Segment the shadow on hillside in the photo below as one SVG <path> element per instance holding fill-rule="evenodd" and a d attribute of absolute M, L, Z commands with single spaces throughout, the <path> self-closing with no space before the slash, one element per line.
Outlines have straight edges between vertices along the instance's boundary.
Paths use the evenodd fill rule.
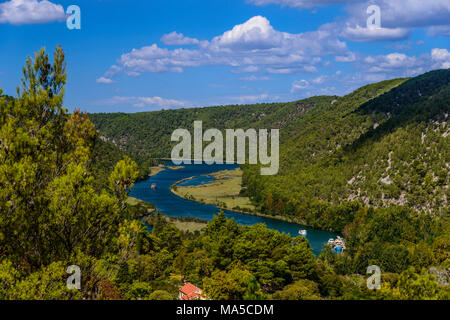
<path fill-rule="evenodd" d="M 384 136 L 393 132 L 398 128 L 406 126 L 412 123 L 419 123 L 433 118 L 450 110 L 450 69 L 442 70 L 432 71 L 415 78 L 408 80 L 386 93 L 363 104 L 350 114 L 367 115 L 377 113 L 384 113 L 390 118 L 381 124 L 375 129 L 371 129 L 363 134 L 350 145 L 344 147 L 344 151 L 353 152 L 364 145 L 378 141 Z"/>

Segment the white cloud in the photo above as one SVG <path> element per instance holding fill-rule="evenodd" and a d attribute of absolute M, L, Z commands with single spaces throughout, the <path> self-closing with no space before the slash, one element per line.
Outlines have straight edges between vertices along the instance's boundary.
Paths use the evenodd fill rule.
<path fill-rule="evenodd" d="M 397 51 L 408 51 L 412 49 L 414 45 L 415 46 L 423 45 L 426 43 L 422 40 L 420 40 L 415 42 L 413 41 L 409 41 L 406 43 L 396 43 L 390 44 L 385 46 L 386 49 L 393 49 Z"/>
<path fill-rule="evenodd" d="M 240 104 L 244 104 L 260 102 L 265 102 L 269 100 L 272 100 L 267 93 L 262 93 L 264 94 L 254 95 L 248 95 L 233 97 L 228 98 L 232 101 L 234 101 Z"/>
<path fill-rule="evenodd" d="M 294 81 L 292 85 L 291 92 L 292 93 L 296 91 L 303 90 L 309 87 L 310 85 L 308 81 L 306 80 L 296 80 L 298 81 Z"/>
<path fill-rule="evenodd" d="M 55 4 L 46 0 L 41 1 L 35 0 L 12 0 L 0 4 L 0 23 L 7 23 L 15 25 L 32 24 L 38 24 L 65 20 L 66 16 L 64 9 L 61 5 Z"/>
<path fill-rule="evenodd" d="M 232 72 L 239 73 L 252 73 L 262 69 L 269 73 L 281 74 L 296 73 L 310 73 L 317 72 L 317 65 L 321 63 L 324 56 L 333 56 L 344 57 L 341 61 L 352 61 L 354 56 L 348 48 L 345 42 L 339 40 L 331 25 L 325 25 L 314 31 L 296 34 L 281 32 L 274 29 L 266 18 L 260 16 L 256 16 L 209 41 L 201 41 L 196 49 L 176 48 L 172 50 L 161 48 L 156 44 L 134 49 L 120 57 L 119 64 L 112 72 L 116 73 L 120 71 L 125 73 L 164 72 L 181 72 L 188 67 L 211 66 L 228 66 L 233 67 Z M 185 37 L 178 33 L 170 35 L 171 44 L 180 41 L 185 43 Z M 110 78 L 106 73 L 105 77 Z"/>
<path fill-rule="evenodd" d="M 101 77 L 97 79 L 96 80 L 97 83 L 108 84 L 110 84 L 116 82 L 111 79 L 105 77 Z"/>
<path fill-rule="evenodd" d="M 418 56 L 411 56 L 401 53 L 393 53 L 385 55 L 369 56 L 365 58 L 362 67 L 364 69 L 370 74 L 382 73 L 393 77 L 397 76 L 402 77 L 406 77 L 415 76 L 428 71 L 438 69 L 446 69 L 450 67 L 450 54 L 447 49 L 434 48 L 429 54 L 425 54 Z"/>
<path fill-rule="evenodd" d="M 379 0 L 375 3 L 381 7 L 381 23 L 383 28 L 418 28 L 436 25 L 446 25 L 450 24 L 449 18 L 450 12 L 450 1 L 446 0 Z M 367 8 L 367 3 L 363 3 L 348 7 L 354 17 L 358 15 L 363 15 L 362 20 L 366 21 L 367 17 L 364 13 Z"/>
<path fill-rule="evenodd" d="M 324 83 L 327 79 L 328 77 L 325 75 L 321 75 L 323 76 L 320 76 L 311 80 L 312 82 L 316 84 L 320 84 Z"/>
<path fill-rule="evenodd" d="M 417 56 L 408 55 L 396 52 L 384 55 L 379 55 L 367 56 L 357 61 L 355 65 L 359 71 L 348 74 L 344 74 L 340 71 L 327 74 L 323 74 L 314 78 L 294 81 L 291 88 L 291 93 L 296 93 L 297 97 L 306 97 L 325 94 L 332 94 L 343 95 L 348 93 L 367 84 L 400 77 L 412 77 L 436 69 L 446 69 L 450 68 L 450 53 L 448 49 L 440 48 L 434 48 L 428 53 Z M 335 88 L 337 83 L 339 88 Z"/>
<path fill-rule="evenodd" d="M 287 34 L 276 31 L 265 17 L 259 16 L 255 16 L 244 23 L 236 26 L 231 30 L 224 33 L 223 35 L 216 37 L 211 41 L 214 48 L 231 48 L 241 50 L 257 50 L 275 48 L 280 47 L 282 43 L 288 36 Z"/>
<path fill-rule="evenodd" d="M 431 59 L 436 63 L 435 66 L 442 69 L 446 69 L 450 68 L 450 52 L 446 49 L 433 48 L 431 54 Z"/>
<path fill-rule="evenodd" d="M 314 66 L 301 66 L 299 67 L 287 68 L 283 67 L 273 68 L 275 67 L 270 67 L 266 69 L 266 72 L 272 74 L 286 74 L 305 73 L 315 73 L 319 70 Z"/>
<path fill-rule="evenodd" d="M 345 8 L 349 15 L 345 22 L 340 24 L 341 32 L 341 36 L 352 41 L 366 41 L 370 42 L 379 41 L 393 41 L 408 38 L 412 29 L 429 27 L 429 33 L 446 34 L 445 30 L 450 26 L 450 1 L 446 0 L 378 0 L 374 3 L 380 7 L 381 17 L 381 29 L 370 29 L 366 28 L 368 15 L 366 11 L 369 3 L 367 2 L 357 2 L 349 4 Z"/>
<path fill-rule="evenodd" d="M 158 96 L 152 97 L 140 97 L 118 96 L 112 97 L 114 98 L 103 101 L 103 104 L 108 105 L 122 105 L 127 104 L 139 108 L 148 108 L 150 107 L 154 109 L 163 108 L 165 109 L 170 108 L 185 107 L 190 105 L 189 102 L 180 100 L 168 99 L 162 98 Z"/>
<path fill-rule="evenodd" d="M 198 39 L 186 37 L 181 33 L 177 33 L 176 31 L 173 32 L 162 36 L 161 40 L 164 44 L 171 45 L 186 45 L 199 44 L 200 42 Z"/>
<path fill-rule="evenodd" d="M 431 54 L 433 60 L 442 61 L 446 61 L 450 60 L 450 54 L 448 50 L 446 49 L 445 49 L 433 48 Z"/>
<path fill-rule="evenodd" d="M 126 71 L 135 73 L 148 72 L 156 73 L 159 72 L 182 72 L 184 67 L 193 67 L 202 65 L 205 61 L 205 57 L 197 50 L 180 49 L 171 50 L 160 48 L 155 44 L 141 48 L 139 49 L 134 49 L 129 53 L 122 55 L 119 61 L 121 65 Z"/>
<path fill-rule="evenodd" d="M 252 76 L 244 77 L 239 78 L 239 80 L 244 81 L 266 81 L 270 80 L 270 78 L 265 76 L 259 77 L 254 75 L 250 75 Z"/>
<path fill-rule="evenodd" d="M 259 71 L 259 68 L 256 66 L 250 65 L 250 66 L 234 69 L 231 71 L 234 73 L 253 73 Z"/>
<path fill-rule="evenodd" d="M 340 4 L 345 5 L 345 9 L 350 15 L 350 19 L 353 23 L 353 27 L 360 26 L 364 26 L 368 16 L 366 12 L 367 7 L 372 4 L 378 5 L 381 9 L 382 27 L 387 29 L 408 28 L 413 28 L 443 25 L 449 27 L 450 1 L 446 0 L 379 0 L 375 1 L 361 0 L 247 0 L 247 2 L 257 5 L 279 4 L 277 5 L 302 9 L 305 8 L 310 8 Z M 392 37 L 391 34 L 386 36 Z"/>
<path fill-rule="evenodd" d="M 410 30 L 405 28 L 378 28 L 370 29 L 372 28 L 361 27 L 358 25 L 354 27 L 346 26 L 340 34 L 340 35 L 346 39 L 357 42 L 366 42 L 389 41 L 393 41 L 405 39 L 410 36 Z"/>
<path fill-rule="evenodd" d="M 365 64 L 366 62 L 367 71 L 371 73 L 381 73 L 396 74 L 399 76 L 413 76 L 424 72 L 424 68 L 426 64 L 425 57 L 419 58 L 401 53 L 391 53 L 386 55 L 370 56 L 364 59 Z"/>
<path fill-rule="evenodd" d="M 351 41 L 371 42 L 380 41 L 394 41 L 404 39 L 409 37 L 411 30 L 415 28 L 428 28 L 429 35 L 437 35 L 450 36 L 450 1 L 446 0 L 379 0 L 375 1 L 361 0 L 246 0 L 250 3 L 257 5 L 261 5 L 276 4 L 300 9 L 339 4 L 345 5 L 344 9 L 348 13 L 348 17 L 337 19 L 333 25 L 342 37 Z M 366 9 L 372 4 L 379 6 L 381 11 L 381 29 L 370 29 L 366 28 L 368 16 Z"/>

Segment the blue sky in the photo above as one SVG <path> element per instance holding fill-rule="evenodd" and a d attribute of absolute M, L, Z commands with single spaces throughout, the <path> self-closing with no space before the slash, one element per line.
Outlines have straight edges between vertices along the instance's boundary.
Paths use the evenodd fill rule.
<path fill-rule="evenodd" d="M 59 44 L 65 49 L 68 65 L 68 77 L 65 104 L 70 110 L 76 107 L 92 112 L 136 112 L 185 107 L 297 100 L 314 95 L 327 94 L 343 95 L 365 84 L 392 78 L 412 76 L 431 70 L 450 67 L 449 39 L 450 33 L 450 1 L 446 0 L 351 0 L 229 0 L 225 1 L 181 0 L 174 1 L 60 0 L 45 1 L 35 0 L 0 1 L 0 86 L 6 94 L 14 95 L 20 82 L 21 69 L 27 56 L 44 46 L 51 52 Z M 81 10 L 81 30 L 69 30 L 66 26 L 65 10 L 70 5 L 78 5 Z M 377 29 L 367 28 L 367 7 L 374 4 L 380 7 L 381 25 Z"/>

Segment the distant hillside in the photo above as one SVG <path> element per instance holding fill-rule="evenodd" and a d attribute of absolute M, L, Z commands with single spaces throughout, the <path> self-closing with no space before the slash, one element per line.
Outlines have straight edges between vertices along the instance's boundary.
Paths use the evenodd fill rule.
<path fill-rule="evenodd" d="M 280 158 L 281 168 L 277 176 L 261 177 L 255 173 L 255 167 L 245 170 L 248 193 L 265 213 L 289 215 L 301 219 L 309 224 L 323 227 L 325 207 L 330 204 L 336 206 L 348 201 L 358 200 L 366 205 L 380 206 L 403 205 L 430 213 L 443 215 L 448 214 L 450 147 L 448 117 L 450 106 L 450 70 L 438 70 L 407 80 L 393 80 L 364 87 L 347 96 L 338 99 L 335 103 L 316 109 L 298 121 L 298 130 L 293 138 L 282 145 Z M 386 91 L 380 95 L 373 93 L 381 91 Z M 331 228 L 332 222 L 324 227 Z"/>
<path fill-rule="evenodd" d="M 450 100 L 450 70 L 438 70 L 410 79 L 396 79 L 365 86 L 344 97 L 330 96 L 314 97 L 296 102 L 184 109 L 131 114 L 95 114 L 89 115 L 99 131 L 102 140 L 115 145 L 121 150 L 134 153 L 143 158 L 168 157 L 174 144 L 170 142 L 171 133 L 178 128 L 191 129 L 195 120 L 202 120 L 205 128 L 281 128 L 280 173 L 275 177 L 260 177 L 255 166 L 246 166 L 244 172 L 245 190 L 257 206 L 265 213 L 288 215 L 311 225 L 333 228 L 322 223 L 323 207 L 340 205 L 346 202 L 357 200 L 363 204 L 378 206 L 403 205 L 433 213 L 443 214 L 447 211 L 449 155 L 450 151 L 447 120 Z M 313 214 L 312 207 L 320 209 Z"/>
<path fill-rule="evenodd" d="M 101 139 L 114 144 L 122 150 L 132 151 L 144 156 L 165 158 L 170 157 L 171 151 L 175 144 L 170 142 L 170 138 L 174 130 L 181 128 L 192 130 L 194 120 L 202 120 L 204 128 L 215 128 L 219 129 L 234 128 L 286 128 L 298 118 L 307 113 L 319 104 L 328 103 L 337 97 L 316 97 L 296 102 L 247 105 L 240 105 L 170 110 L 129 114 L 122 113 L 104 114 L 90 114 L 89 116 L 99 130 Z M 293 131 L 283 129 L 282 134 Z"/>

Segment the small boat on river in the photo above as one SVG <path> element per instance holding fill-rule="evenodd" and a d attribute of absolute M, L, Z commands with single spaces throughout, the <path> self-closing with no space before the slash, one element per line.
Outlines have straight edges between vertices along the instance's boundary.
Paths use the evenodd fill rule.
<path fill-rule="evenodd" d="M 307 234 L 307 231 L 305 230 L 299 230 L 299 235 L 304 236 L 308 235 Z"/>
<path fill-rule="evenodd" d="M 151 189 L 154 190 L 158 187 L 156 185 L 154 182 L 151 186 Z"/>

